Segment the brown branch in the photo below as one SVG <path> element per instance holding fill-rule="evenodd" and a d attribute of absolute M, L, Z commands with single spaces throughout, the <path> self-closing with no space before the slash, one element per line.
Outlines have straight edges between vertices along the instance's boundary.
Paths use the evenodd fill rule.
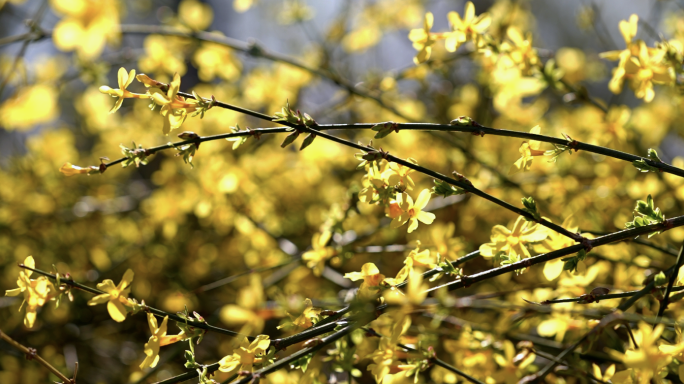
<path fill-rule="evenodd" d="M 64 384 L 76 384 L 76 377 L 78 370 L 78 363 L 76 363 L 74 373 L 74 377 L 71 379 L 68 378 L 59 371 L 48 362 L 38 355 L 36 350 L 25 346 L 16 341 L 11 338 L 0 329 L 0 338 L 8 343 L 20 351 L 25 354 L 27 360 L 34 360 L 42 365 L 52 373 L 58 377 Z"/>

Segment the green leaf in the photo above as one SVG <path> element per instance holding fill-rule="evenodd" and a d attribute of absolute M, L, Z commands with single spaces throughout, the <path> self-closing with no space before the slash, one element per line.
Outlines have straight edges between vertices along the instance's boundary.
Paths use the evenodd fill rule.
<path fill-rule="evenodd" d="M 434 179 L 434 184 L 436 185 L 432 188 L 432 192 L 437 195 L 447 198 L 446 197 L 453 195 L 462 195 L 468 192 L 462 188 L 456 187 L 441 180 Z"/>
<path fill-rule="evenodd" d="M 471 118 L 467 116 L 461 116 L 456 119 L 452 120 L 450 123 L 451 125 L 466 126 L 473 126 L 474 120 Z"/>
<path fill-rule="evenodd" d="M 303 141 L 300 148 L 300 151 L 304 149 L 313 143 L 314 139 L 316 138 L 316 134 L 312 133 L 310 133 Z"/>
<path fill-rule="evenodd" d="M 655 275 L 654 280 L 656 286 L 663 286 L 667 284 L 668 282 L 667 278 L 663 271 L 660 271 L 659 273 Z"/>
<path fill-rule="evenodd" d="M 633 221 L 625 223 L 625 227 L 628 229 L 641 227 L 665 222 L 665 217 L 660 208 L 655 208 L 653 197 L 649 194 L 646 201 L 639 200 L 636 204 L 634 211 L 635 216 Z M 662 231 L 655 231 L 648 235 L 649 238 L 658 234 Z"/>
<path fill-rule="evenodd" d="M 541 220 L 541 216 L 537 209 L 536 203 L 532 197 L 527 197 L 529 198 L 522 198 L 522 202 L 524 206 L 523 211 L 524 211 L 530 214 L 534 217 L 534 220 L 532 220 L 524 216 L 523 216 L 527 222 L 528 221 L 537 221 Z"/>
<path fill-rule="evenodd" d="M 661 172 L 661 170 L 657 167 L 652 166 L 643 159 L 639 159 L 641 160 L 636 160 L 632 162 L 633 166 L 641 172 Z M 662 163 L 662 161 L 659 157 L 655 149 L 649 148 L 647 157 L 651 160 L 655 162 Z"/>
<path fill-rule="evenodd" d="M 281 148 L 284 148 L 291 144 L 298 138 L 299 134 L 299 132 L 297 131 L 295 131 L 293 132 L 287 136 L 281 145 Z"/>
<path fill-rule="evenodd" d="M 571 272 L 575 272 L 577 270 L 579 263 L 585 259 L 587 254 L 585 250 L 583 249 L 578 252 L 576 256 L 561 259 L 564 263 L 563 271 L 564 270 L 566 270 Z"/>

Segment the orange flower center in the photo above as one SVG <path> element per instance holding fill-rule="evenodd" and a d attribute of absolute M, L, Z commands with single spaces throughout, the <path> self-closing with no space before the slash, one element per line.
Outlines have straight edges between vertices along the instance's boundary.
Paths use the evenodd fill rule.
<path fill-rule="evenodd" d="M 519 244 L 519 238 L 514 236 L 509 236 L 507 237 L 507 241 L 511 246 L 515 246 Z"/>

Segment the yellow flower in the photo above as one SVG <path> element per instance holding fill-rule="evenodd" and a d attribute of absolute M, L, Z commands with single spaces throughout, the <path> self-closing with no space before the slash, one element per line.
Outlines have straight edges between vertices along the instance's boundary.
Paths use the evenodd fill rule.
<path fill-rule="evenodd" d="M 400 290 L 393 286 L 383 292 L 383 297 L 388 304 L 397 305 L 421 305 L 427 296 L 429 286 L 423 283 L 423 270 L 419 269 L 413 269 L 412 259 L 407 258 L 405 267 L 400 271 L 395 279 L 385 279 L 385 282 L 390 284 L 395 285 L 408 279 L 408 282 L 405 294 Z"/>
<path fill-rule="evenodd" d="M 193 99 L 186 100 L 182 97 L 177 95 L 180 87 L 180 75 L 176 73 L 171 83 L 168 84 L 168 90 L 165 95 L 159 88 L 150 88 L 151 97 L 154 102 L 162 107 L 160 113 L 164 118 L 163 134 L 167 135 L 173 129 L 177 129 L 183 124 L 189 113 L 196 111 L 198 101 Z"/>
<path fill-rule="evenodd" d="M 494 354 L 494 361 L 501 367 L 501 371 L 496 372 L 492 377 L 499 383 L 514 384 L 518 382 L 518 381 L 525 371 L 525 368 L 535 360 L 535 354 L 531 353 L 516 355 L 515 347 L 512 342 L 508 340 L 504 340 L 503 345 L 503 354 Z M 525 356 L 520 362 L 519 357 Z"/>
<path fill-rule="evenodd" d="M 469 1 L 466 5 L 463 18 L 456 12 L 452 11 L 448 13 L 447 17 L 452 27 L 453 31 L 447 34 L 445 45 L 446 50 L 450 52 L 455 52 L 461 44 L 469 40 L 477 40 L 479 35 L 483 34 L 487 30 L 491 23 L 491 18 L 487 12 L 475 17 L 475 8 L 473 3 Z"/>
<path fill-rule="evenodd" d="M 111 43 L 118 42 L 120 34 L 120 17 L 118 1 L 110 0 L 73 0 L 69 1 L 59 0 L 50 0 L 51 5 L 57 14 L 63 14 L 64 18 L 59 21 L 55 27 L 52 36 L 55 46 L 62 51 L 71 51 L 76 50 L 81 58 L 87 60 L 92 60 L 98 57 L 103 50 L 107 41 Z"/>
<path fill-rule="evenodd" d="M 385 172 L 380 173 L 376 162 L 372 162 L 371 166 L 369 167 L 367 175 L 364 176 L 363 182 L 364 188 L 359 193 L 359 201 L 370 204 L 374 203 L 379 196 L 379 190 L 383 189 L 388 186 L 383 175 Z"/>
<path fill-rule="evenodd" d="M 316 276 L 320 276 L 325 266 L 325 261 L 337 254 L 333 247 L 329 247 L 327 246 L 332 236 L 332 232 L 328 231 L 322 231 L 324 232 L 314 234 L 312 241 L 312 250 L 304 253 L 302 258 L 306 263 L 307 267 L 312 269 Z"/>
<path fill-rule="evenodd" d="M 45 83 L 21 87 L 16 93 L 9 98 L 3 101 L 0 105 L 0 121 L 2 121 L 3 128 L 7 130 L 26 130 L 31 129 L 37 125 L 49 122 L 59 116 L 59 93 L 57 89 L 54 85 Z"/>
<path fill-rule="evenodd" d="M 635 88 L 635 96 L 642 99 L 646 102 L 652 101 L 655 95 L 653 88 L 653 83 L 664 84 L 670 84 L 673 80 L 673 75 L 668 66 L 658 64 L 663 60 L 664 51 L 658 51 L 651 57 L 648 49 L 643 41 L 640 41 L 638 58 L 631 57 L 625 66 L 625 72 L 627 77 L 631 78 L 632 87 Z"/>
<path fill-rule="evenodd" d="M 145 55 L 141 57 L 138 63 L 140 70 L 158 75 L 178 73 L 183 76 L 187 70 L 185 62 L 184 50 L 188 42 L 187 40 L 177 37 L 156 35 L 152 34 L 145 38 L 144 44 Z"/>
<path fill-rule="evenodd" d="M 150 329 L 152 335 L 144 347 L 144 352 L 147 356 L 141 364 L 139 368 L 144 369 L 148 367 L 155 367 L 159 360 L 159 351 L 162 340 L 165 336 L 167 331 L 168 316 L 165 316 L 160 327 L 158 325 L 156 317 L 152 314 L 148 312 L 147 316 Z"/>
<path fill-rule="evenodd" d="M 119 89 L 113 89 L 107 86 L 102 86 L 99 88 L 100 92 L 111 95 L 113 97 L 118 97 L 117 101 L 110 111 L 110 113 L 116 112 L 121 106 L 125 98 L 149 98 L 149 94 L 135 94 L 125 89 L 134 81 L 136 72 L 134 68 L 128 74 L 125 69 L 126 68 L 121 67 L 118 72 L 118 81 Z"/>
<path fill-rule="evenodd" d="M 419 247 L 409 252 L 407 258 L 412 258 L 416 266 L 420 267 L 424 267 L 433 268 L 437 267 L 436 260 L 436 254 L 432 255 L 428 248 L 421 251 L 419 251 Z"/>
<path fill-rule="evenodd" d="M 218 44 L 205 42 L 195 51 L 193 58 L 193 63 L 198 69 L 198 75 L 201 80 L 205 82 L 211 82 L 216 76 L 228 81 L 236 81 L 240 76 L 242 68 L 242 64 L 229 48 Z"/>
<path fill-rule="evenodd" d="M 424 189 L 419 195 L 415 203 L 409 195 L 405 193 L 397 194 L 397 201 L 402 211 L 401 215 L 393 219 L 391 224 L 391 228 L 397 228 L 403 225 L 407 222 L 410 222 L 408 228 L 408 233 L 413 232 L 418 226 L 418 221 L 419 221 L 425 224 L 430 224 L 435 220 L 435 215 L 431 213 L 422 211 L 430 200 L 430 190 Z"/>
<path fill-rule="evenodd" d="M 361 272 L 355 272 L 347 273 L 343 276 L 353 281 L 364 280 L 359 289 L 358 298 L 362 300 L 371 300 L 375 298 L 379 292 L 379 284 L 385 279 L 384 275 L 380 274 L 379 270 L 374 263 L 367 263 L 362 266 Z"/>
<path fill-rule="evenodd" d="M 408 191 L 412 190 L 415 185 L 414 181 L 412 179 L 409 174 L 415 171 L 413 169 L 397 163 L 389 163 L 389 169 L 383 172 L 382 178 L 386 181 L 387 185 L 392 186 L 400 185 L 405 186 Z M 408 157 L 407 161 L 414 164 L 417 164 L 416 160 Z"/>
<path fill-rule="evenodd" d="M 257 363 L 261 363 L 261 358 L 257 355 L 263 355 L 269 347 L 270 343 L 268 335 L 259 335 L 250 343 L 247 338 L 244 338 L 239 347 L 233 351 L 232 355 L 226 356 L 219 361 L 220 366 L 219 370 L 223 372 L 244 371 L 252 371 L 253 364 Z"/>
<path fill-rule="evenodd" d="M 60 168 L 60 172 L 67 176 L 71 176 L 79 174 L 86 174 L 99 173 L 99 168 L 95 166 L 92 166 L 85 168 L 71 164 L 71 163 L 67 162 Z"/>
<path fill-rule="evenodd" d="M 107 303 L 107 308 L 112 319 L 118 322 L 122 322 L 126 319 L 127 311 L 126 307 L 131 305 L 127 299 L 130 289 L 130 285 L 134 277 L 134 272 L 129 268 L 125 273 L 119 285 L 115 286 L 112 280 L 106 279 L 96 287 L 106 293 L 94 297 L 88 301 L 88 305 L 95 305 Z"/>
<path fill-rule="evenodd" d="M 539 150 L 541 142 L 533 140 L 523 142 L 519 150 L 521 156 L 513 165 L 510 169 L 509 173 L 513 174 L 522 171 L 528 171 L 531 167 L 533 158 L 536 156 L 543 156 L 546 152 L 542 150 Z M 530 133 L 535 134 L 540 134 L 540 127 L 537 125 L 530 130 Z"/>
<path fill-rule="evenodd" d="M 424 25 L 422 29 L 412 29 L 409 34 L 408 37 L 413 43 L 414 48 L 420 52 L 413 59 L 415 64 L 419 64 L 427 61 L 430 57 L 432 48 L 430 47 L 436 42 L 435 35 L 430 32 L 434 21 L 433 13 L 429 12 L 425 14 L 424 21 Z"/>
<path fill-rule="evenodd" d="M 664 324 L 659 324 L 655 328 L 645 323 L 639 322 L 639 330 L 634 332 L 634 336 L 639 349 L 629 349 L 623 354 L 613 350 L 609 351 L 612 356 L 621 360 L 626 367 L 634 369 L 637 377 L 641 379 L 638 382 L 648 383 L 653 377 L 659 382 L 659 374 L 672 360 L 674 355 L 679 354 L 684 348 L 684 344 L 675 346 L 669 346 L 665 345 L 658 347 L 656 344 L 660 338 L 664 328 Z"/>
<path fill-rule="evenodd" d="M 547 231 L 548 237 L 540 243 L 533 246 L 534 250 L 539 253 L 545 253 L 575 245 L 575 241 L 566 236 L 554 231 Z M 561 259 L 556 259 L 545 262 L 543 272 L 547 280 L 551 281 L 558 277 L 562 273 L 564 264 Z M 573 216 L 568 216 L 563 222 L 561 226 L 571 232 L 575 234 L 578 230 L 578 226 L 577 226 Z M 582 269 L 587 268 L 583 266 Z"/>
<path fill-rule="evenodd" d="M 493 227 L 491 237 L 492 243 L 487 243 L 480 246 L 481 256 L 488 258 L 494 257 L 502 252 L 512 253 L 518 256 L 527 258 L 531 256 L 525 244 L 529 243 L 540 242 L 547 238 L 548 234 L 545 228 L 534 223 L 527 222 L 524 217 L 519 216 L 511 231 L 502 225 L 497 225 Z"/>
<path fill-rule="evenodd" d="M 537 51 L 533 46 L 532 38 L 532 34 L 529 32 L 523 35 L 519 29 L 515 27 L 509 27 L 506 34 L 513 44 L 506 42 L 502 43 L 501 48 L 502 51 L 507 53 L 513 62 L 517 64 L 524 74 L 529 75 L 531 69 L 537 67 L 539 61 Z"/>
<path fill-rule="evenodd" d="M 213 19 L 213 8 L 208 4 L 203 3 L 196 0 L 182 0 L 178 7 L 178 14 L 183 23 L 194 30 L 204 30 L 210 25 Z"/>
<path fill-rule="evenodd" d="M 243 325 L 239 333 L 243 334 L 258 333 L 262 331 L 266 320 L 274 316 L 274 310 L 265 308 L 265 302 L 264 287 L 261 278 L 259 274 L 251 274 L 249 285 L 242 287 L 238 293 L 236 304 L 230 304 L 223 306 L 220 312 L 220 320 L 227 325 L 232 326 Z"/>
<path fill-rule="evenodd" d="M 394 367 L 398 365 L 397 358 L 395 355 L 398 349 L 397 345 L 401 336 L 407 331 L 411 323 L 411 320 L 409 316 L 404 316 L 401 320 L 396 322 L 390 337 L 382 336 L 377 351 L 375 351 L 367 357 L 372 359 L 374 363 L 368 365 L 367 369 L 372 372 L 378 384 L 382 384 L 383 380 L 388 376 Z"/>
<path fill-rule="evenodd" d="M 615 364 L 610 365 L 603 374 L 601 371 L 600 367 L 593 363 L 592 362 L 592 367 L 593 375 L 598 379 L 604 381 L 608 381 L 612 378 L 615 373 Z"/>
<path fill-rule="evenodd" d="M 627 55 L 627 57 L 638 54 L 638 48 L 636 49 L 632 41 L 637 34 L 638 22 L 638 15 L 632 14 L 630 17 L 629 21 L 623 20 L 619 22 L 619 28 L 625 42 L 626 48 L 625 50 L 620 50 L 604 52 L 599 54 L 600 57 L 613 61 L 620 60 L 622 59 L 623 55 Z"/>
<path fill-rule="evenodd" d="M 314 308 L 311 299 L 307 298 L 304 302 L 305 307 L 299 316 L 295 317 L 287 313 L 292 319 L 292 323 L 285 325 L 277 327 L 279 329 L 290 326 L 294 326 L 300 329 L 304 329 L 313 326 L 313 320 L 317 319 L 322 309 Z"/>
<path fill-rule="evenodd" d="M 34 280 L 29 279 L 33 271 L 29 270 L 21 270 L 17 282 L 18 288 L 6 291 L 5 296 L 17 296 L 22 293 L 24 294 L 24 300 L 20 309 L 26 304 L 26 316 L 24 320 L 25 327 L 33 328 L 37 314 L 37 308 L 42 306 L 56 295 L 56 290 L 53 284 L 44 275 Z M 23 264 L 31 268 L 35 268 L 35 262 L 32 256 L 28 256 Z"/>

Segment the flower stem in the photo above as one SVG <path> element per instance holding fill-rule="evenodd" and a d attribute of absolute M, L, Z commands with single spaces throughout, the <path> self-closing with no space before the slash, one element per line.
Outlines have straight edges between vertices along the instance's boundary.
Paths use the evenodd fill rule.
<path fill-rule="evenodd" d="M 144 305 L 143 309 L 160 317 L 168 316 L 170 319 L 180 323 L 185 323 L 190 326 L 235 337 L 243 337 L 246 335 L 242 335 L 234 331 L 213 326 L 203 322 L 187 320 L 175 314 Z M 68 279 L 61 277 L 60 282 L 81 290 L 97 295 L 107 293 L 98 289 L 87 286 L 70 279 Z M 56 281 L 57 277 L 50 273 L 37 269 L 29 267 L 21 263 L 19 267 L 30 270 Z M 250 341 L 254 339 L 252 336 L 246 336 Z"/>

